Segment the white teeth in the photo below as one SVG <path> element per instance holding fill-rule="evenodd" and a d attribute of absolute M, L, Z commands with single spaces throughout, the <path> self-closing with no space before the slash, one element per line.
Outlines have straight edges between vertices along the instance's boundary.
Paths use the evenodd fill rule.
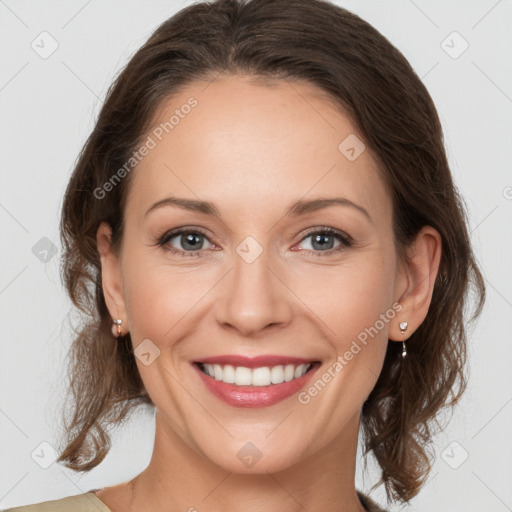
<path fill-rule="evenodd" d="M 284 365 L 280 365 L 273 367 L 260 367 L 252 369 L 245 367 L 235 367 L 231 365 L 207 364 L 199 365 L 205 373 L 216 380 L 221 381 L 239 386 L 268 386 L 272 384 L 280 384 L 301 377 L 311 368 L 312 364 L 307 364 L 301 364 L 296 366 L 292 364 Z"/>
<path fill-rule="evenodd" d="M 235 383 L 235 371 L 234 367 L 230 365 L 226 365 L 222 371 L 221 376 L 218 380 L 222 379 L 224 382 L 229 383 Z"/>
<path fill-rule="evenodd" d="M 283 382 L 284 382 L 284 367 L 285 366 L 281 365 L 280 366 L 276 366 L 272 368 L 270 372 L 271 376 L 271 383 L 274 384 L 279 384 Z"/>
<path fill-rule="evenodd" d="M 286 365 L 284 371 L 284 379 L 286 382 L 290 381 L 294 378 L 294 374 L 295 368 L 293 365 Z"/>
<path fill-rule="evenodd" d="M 252 385 L 257 386 L 266 386 L 271 384 L 271 371 L 269 367 L 262 367 L 253 369 L 252 374 Z"/>
<path fill-rule="evenodd" d="M 250 369 L 249 368 L 241 367 L 237 367 L 235 370 L 235 384 L 239 386 L 246 385 L 251 385 L 252 383 L 252 373 Z M 217 380 L 223 380 L 221 379 L 223 378 L 219 379 Z"/>

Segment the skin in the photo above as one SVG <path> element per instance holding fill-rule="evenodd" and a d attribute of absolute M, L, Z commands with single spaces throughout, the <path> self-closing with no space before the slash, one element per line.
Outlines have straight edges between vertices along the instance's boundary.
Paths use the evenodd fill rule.
<path fill-rule="evenodd" d="M 123 333 L 129 330 L 134 348 L 148 338 L 161 352 L 149 366 L 136 359 L 142 380 L 157 409 L 155 445 L 149 466 L 132 481 L 101 489 L 96 495 L 115 512 L 128 512 L 134 484 L 133 510 L 181 510 L 293 512 L 298 510 L 355 512 L 364 510 L 356 495 L 354 480 L 360 411 L 382 368 L 387 343 L 406 339 L 424 320 L 430 303 L 441 252 L 440 236 L 434 228 L 424 227 L 408 251 L 409 262 L 399 261 L 393 237 L 391 196 L 377 170 L 377 166 L 368 148 L 352 162 L 337 149 L 341 141 L 356 131 L 349 118 L 312 85 L 280 81 L 271 86 L 253 83 L 243 75 L 220 76 L 207 87 L 204 82 L 195 82 L 161 106 L 153 121 L 163 122 L 192 95 L 199 103 L 136 167 L 126 204 L 125 229 L 120 255 L 111 250 L 109 225 L 103 223 L 96 232 L 102 267 L 103 289 L 112 318 L 122 318 Z M 295 395 L 270 407 L 247 409 L 227 405 L 210 393 L 191 367 L 191 361 L 222 354 L 298 356 L 322 362 L 315 381 L 349 349 L 352 341 L 398 302 L 403 307 L 306 406 Z M 285 217 L 286 208 L 296 200 L 343 197 L 366 209 L 369 218 L 352 206 L 333 206 L 294 217 Z M 144 214 L 155 202 L 169 196 L 214 202 L 221 218 L 168 205 Z M 207 234 L 196 239 L 194 251 L 179 234 L 162 247 L 155 244 L 162 233 L 181 226 L 203 229 Z M 351 235 L 355 243 L 347 247 L 334 236 L 323 246 L 314 245 L 314 235 L 327 226 Z M 248 235 L 260 243 L 262 254 L 249 265 L 235 250 Z M 255 465 L 247 468 L 236 455 L 247 442 L 253 443 L 263 455 Z M 169 247 L 193 253 L 189 258 L 170 253 Z M 409 324 L 406 334 L 401 334 L 398 323 L 406 320 Z M 341 246 L 340 252 L 321 254 Z"/>

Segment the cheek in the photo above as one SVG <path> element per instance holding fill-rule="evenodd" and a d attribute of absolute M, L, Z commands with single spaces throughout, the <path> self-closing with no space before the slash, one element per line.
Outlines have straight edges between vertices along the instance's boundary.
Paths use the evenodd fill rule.
<path fill-rule="evenodd" d="M 294 269 L 290 266 L 281 268 L 281 275 L 294 296 L 284 293 L 281 299 L 296 302 L 297 314 L 303 317 L 309 317 L 311 322 L 319 328 L 338 354 L 345 353 L 354 339 L 364 340 L 366 332 L 368 340 L 387 340 L 387 329 L 389 322 L 378 321 L 391 309 L 394 277 L 394 261 L 390 252 L 380 248 L 350 257 L 347 262 L 334 266 L 300 265 Z M 128 251 L 123 266 L 125 296 L 131 336 L 135 344 L 147 338 L 159 345 L 171 339 L 179 339 L 182 331 L 190 328 L 189 323 L 206 303 L 205 294 L 215 287 L 219 293 L 222 283 L 218 283 L 220 273 L 198 267 L 181 268 L 175 265 L 166 264 L 141 249 Z"/>
<path fill-rule="evenodd" d="M 381 314 L 386 312 L 392 305 L 394 274 L 394 267 L 393 262 L 378 257 L 368 258 L 355 264 L 342 265 L 328 270 L 324 268 L 308 274 L 299 281 L 296 289 L 298 296 L 304 298 L 304 302 L 336 333 L 346 333 L 350 331 L 359 330 L 374 324 Z"/>
<path fill-rule="evenodd" d="M 342 264 L 331 269 L 321 268 L 314 272 L 304 273 L 296 281 L 295 293 L 307 306 L 317 319 L 316 324 L 323 325 L 323 331 L 338 355 L 350 349 L 353 340 L 359 340 L 359 344 L 370 349 L 364 351 L 368 357 L 381 357 L 382 348 L 387 342 L 388 324 L 396 314 L 392 306 L 394 275 L 394 260 L 385 253 L 375 251 L 360 258 L 355 258 L 353 263 Z"/>
<path fill-rule="evenodd" d="M 309 275 L 302 283 L 302 287 L 298 293 L 304 298 L 304 303 L 313 309 L 317 325 L 321 328 L 331 354 L 324 367 L 298 396 L 299 403 L 311 408 L 310 415 L 321 414 L 322 409 L 332 411 L 323 426 L 324 438 L 332 438 L 340 432 L 340 426 L 346 424 L 360 408 L 373 389 L 382 369 L 388 341 L 388 327 L 397 313 L 392 306 L 393 295 L 394 269 L 393 254 L 373 251 L 350 259 L 354 263 L 338 266 L 327 273 L 324 269 L 315 276 Z"/>
<path fill-rule="evenodd" d="M 124 260 L 124 287 L 127 312 L 132 340 L 136 344 L 146 338 L 151 340 L 158 345 L 176 337 L 187 323 L 189 316 L 194 316 L 194 308 L 205 294 L 205 289 L 213 287 L 214 279 L 211 284 L 193 268 L 181 270 L 175 266 L 167 265 L 153 256 L 141 252 L 134 251 Z"/>

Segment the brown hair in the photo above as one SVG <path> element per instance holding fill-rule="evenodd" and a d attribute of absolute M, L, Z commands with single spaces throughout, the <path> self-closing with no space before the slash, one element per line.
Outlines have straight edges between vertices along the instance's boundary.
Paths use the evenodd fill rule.
<path fill-rule="evenodd" d="M 138 374 L 129 333 L 116 342 L 111 335 L 112 320 L 103 298 L 100 263 L 95 234 L 101 221 L 108 221 L 112 227 L 114 249 L 119 250 L 123 229 L 123 213 L 131 176 L 130 172 L 101 199 L 95 194 L 130 158 L 162 102 L 194 80 L 212 80 L 221 73 L 247 75 L 263 81 L 275 79 L 304 81 L 319 88 L 347 113 L 375 157 L 392 194 L 395 241 L 400 255 L 422 227 L 429 224 L 439 231 L 442 239 L 442 256 L 431 305 L 425 320 L 409 339 L 405 364 L 400 359 L 401 343 L 389 342 L 383 369 L 372 392 L 363 405 L 361 422 L 366 454 L 373 453 L 383 472 L 379 483 L 384 483 L 387 496 L 407 502 L 418 493 L 430 470 L 428 449 L 440 409 L 456 404 L 466 386 L 466 329 L 464 324 L 471 283 L 475 292 L 475 307 L 471 321 L 480 314 L 485 298 L 484 283 L 471 248 L 464 206 L 453 183 L 445 151 L 441 124 L 430 95 L 403 55 L 373 27 L 355 15 L 324 0 L 221 0 L 190 5 L 163 23 L 138 50 L 111 86 L 94 128 L 82 150 L 66 191 L 62 210 L 61 235 L 63 249 L 62 276 L 73 303 L 84 315 L 70 351 L 69 373 L 72 414 L 64 418 L 66 442 L 58 460 L 74 470 L 88 471 L 100 463 L 111 448 L 107 427 L 120 424 L 138 404 L 153 405 Z"/>

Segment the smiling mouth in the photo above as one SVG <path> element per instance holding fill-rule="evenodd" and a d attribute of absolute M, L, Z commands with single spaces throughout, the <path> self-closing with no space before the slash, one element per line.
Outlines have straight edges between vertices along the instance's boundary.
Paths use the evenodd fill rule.
<path fill-rule="evenodd" d="M 268 366 L 264 366 L 252 368 L 241 366 L 200 363 L 195 363 L 204 374 L 218 381 L 237 386 L 253 386 L 257 387 L 277 385 L 299 379 L 316 367 L 320 365 L 320 361 L 314 361 L 309 363 Z"/>

